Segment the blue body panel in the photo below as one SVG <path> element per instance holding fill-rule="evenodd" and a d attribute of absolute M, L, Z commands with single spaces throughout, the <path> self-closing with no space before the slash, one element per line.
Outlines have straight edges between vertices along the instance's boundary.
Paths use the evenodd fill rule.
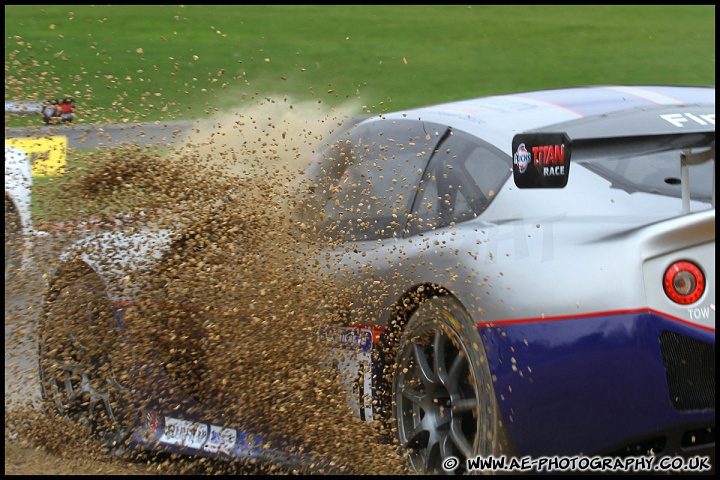
<path fill-rule="evenodd" d="M 715 332 L 695 328 L 651 312 L 634 312 L 562 320 L 529 322 L 479 327 L 486 345 L 491 371 L 496 379 L 495 390 L 505 423 L 519 454 L 531 456 L 585 454 L 592 455 L 632 438 L 651 434 L 657 430 L 695 422 L 714 422 L 715 410 L 681 412 L 674 409 L 671 401 L 659 341 L 659 333 L 666 330 L 715 345 Z"/>
<path fill-rule="evenodd" d="M 494 387 L 505 425 L 519 455 L 536 457 L 555 455 L 598 454 L 630 438 L 652 434 L 656 430 L 689 423 L 714 422 L 715 410 L 683 412 L 675 410 L 671 404 L 665 370 L 659 344 L 659 336 L 662 331 L 670 331 L 715 345 L 715 332 L 700 329 L 648 311 L 636 311 L 567 319 L 501 323 L 478 327 L 487 348 L 491 372 L 496 380 Z M 143 376 L 153 375 L 152 390 L 139 396 L 145 400 L 131 445 L 144 449 L 192 455 L 241 459 L 255 457 L 297 464 L 309 461 L 287 453 L 280 445 L 274 446 L 260 434 L 233 423 L 222 424 L 222 409 L 202 405 L 173 386 L 174 382 L 162 368 L 143 369 Z M 124 308 L 116 308 L 116 318 L 121 325 Z M 182 438 L 174 443 L 167 441 L 167 437 Z"/>
<path fill-rule="evenodd" d="M 286 465 L 311 465 L 310 460 L 288 452 L 268 438 L 252 429 L 231 420 L 224 418 L 222 406 L 203 405 L 177 387 L 175 383 L 162 366 L 141 365 L 137 364 L 132 376 L 143 379 L 141 390 L 136 397 L 137 425 L 130 440 L 130 448 L 196 456 L 233 459 L 258 458 L 263 460 L 279 462 Z M 128 305 L 119 304 L 114 307 L 115 318 L 119 327 L 124 330 L 124 320 Z M 131 344 L 132 338 L 126 340 Z"/>

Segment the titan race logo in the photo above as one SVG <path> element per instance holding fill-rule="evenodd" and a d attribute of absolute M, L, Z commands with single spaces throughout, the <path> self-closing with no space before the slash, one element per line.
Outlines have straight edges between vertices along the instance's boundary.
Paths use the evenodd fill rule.
<path fill-rule="evenodd" d="M 513 140 L 513 174 L 516 185 L 520 188 L 563 188 L 567 183 L 569 172 L 571 149 L 571 145 L 566 133 L 544 133 L 542 134 L 517 134 Z"/>
<path fill-rule="evenodd" d="M 536 168 L 542 171 L 542 176 L 559 176 L 565 174 L 565 144 L 558 145 L 548 145 L 532 147 L 533 162 Z"/>

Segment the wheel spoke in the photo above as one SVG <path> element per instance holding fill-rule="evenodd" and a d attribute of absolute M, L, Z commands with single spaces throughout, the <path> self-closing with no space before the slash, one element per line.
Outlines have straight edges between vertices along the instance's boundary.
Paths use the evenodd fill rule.
<path fill-rule="evenodd" d="M 440 443 L 440 461 L 441 461 L 455 455 L 455 452 L 453 448 L 453 444 L 451 441 L 450 437 L 446 435 L 443 438 Z"/>
<path fill-rule="evenodd" d="M 96 422 L 94 421 L 95 417 L 95 409 L 99 402 L 100 397 L 91 393 L 87 405 L 87 411 L 88 415 L 87 416 L 94 428 L 96 426 Z"/>
<path fill-rule="evenodd" d="M 466 359 L 462 355 L 458 354 L 454 359 L 451 366 L 447 377 L 446 384 L 451 393 L 455 393 L 454 391 L 456 386 L 459 385 L 462 377 L 467 371 L 468 364 Z"/>
<path fill-rule="evenodd" d="M 426 394 L 416 389 L 409 387 L 405 387 L 402 391 L 403 397 L 410 401 L 413 405 L 421 406 L 424 402 L 426 398 Z"/>
<path fill-rule="evenodd" d="M 448 381 L 448 372 L 445 359 L 445 347 L 448 339 L 441 329 L 436 329 L 433 341 L 434 359 L 434 365 L 435 377 L 441 384 L 446 385 Z"/>
<path fill-rule="evenodd" d="M 432 473 L 437 468 L 438 464 L 442 461 L 441 454 L 441 447 L 440 442 L 438 438 L 431 435 L 427 447 L 423 453 L 424 473 Z"/>
<path fill-rule="evenodd" d="M 435 377 L 432 366 L 429 363 L 425 351 L 425 347 L 414 342 L 413 347 L 415 362 L 415 367 L 419 378 L 426 387 L 435 384 Z"/>
<path fill-rule="evenodd" d="M 113 425 L 116 424 L 118 419 L 116 417 L 108 395 L 104 395 L 100 398 L 102 398 L 104 404 L 105 410 L 109 420 Z"/>
<path fill-rule="evenodd" d="M 82 392 L 80 388 L 76 389 L 72 378 L 69 372 L 64 372 L 63 376 L 64 378 L 64 384 L 67 403 L 69 405 L 75 402 L 79 397 Z"/>
<path fill-rule="evenodd" d="M 470 458 L 474 455 L 472 442 L 467 439 L 462 429 L 462 422 L 460 418 L 456 418 L 451 422 L 449 438 L 452 442 L 462 454 L 466 458 Z"/>
<path fill-rule="evenodd" d="M 418 422 L 415 426 L 408 430 L 405 430 L 405 439 L 404 446 L 414 448 L 420 446 L 421 440 L 425 435 L 426 430 L 422 422 Z"/>

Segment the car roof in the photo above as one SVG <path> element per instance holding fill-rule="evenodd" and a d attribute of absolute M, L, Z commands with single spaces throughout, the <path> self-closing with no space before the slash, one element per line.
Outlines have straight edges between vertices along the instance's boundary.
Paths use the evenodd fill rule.
<path fill-rule="evenodd" d="M 604 86 L 590 86 L 534 91 L 483 97 L 440 104 L 382 115 L 386 119 L 409 118 L 449 125 L 481 137 L 504 151 L 509 151 L 513 136 L 518 133 L 535 130 L 541 130 L 552 125 L 624 111 L 663 105 L 672 106 L 705 104 L 715 106 L 715 87 L 667 86 L 649 86 L 608 85 Z"/>

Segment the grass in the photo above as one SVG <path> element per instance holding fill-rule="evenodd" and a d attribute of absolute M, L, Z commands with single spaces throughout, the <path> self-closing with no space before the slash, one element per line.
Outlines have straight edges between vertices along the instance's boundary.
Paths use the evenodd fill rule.
<path fill-rule="evenodd" d="M 317 102 L 329 108 L 349 104 L 356 113 L 377 113 L 471 97 L 535 89 L 594 84 L 715 84 L 715 5 L 623 6 L 619 5 L 557 6 L 484 5 L 476 6 L 442 5 L 311 5 L 173 6 L 9 5 L 5 7 L 5 101 L 38 101 L 72 94 L 78 101 L 77 123 L 195 120 L 220 111 L 250 107 L 267 97 L 286 96 L 295 102 Z M 41 221 L 54 221 L 80 210 L 107 214 L 127 206 L 133 195 L 112 205 L 95 204 L 74 194 L 87 171 L 104 167 L 106 151 L 71 151 L 68 158 L 70 176 L 38 179 L 33 192 L 33 215 Z M 6 127 L 42 124 L 39 116 L 6 116 Z"/>
<path fill-rule="evenodd" d="M 31 210 L 33 220 L 36 225 L 61 222 L 70 218 L 76 218 L 84 212 L 92 212 L 92 215 L 109 215 L 121 213 L 125 208 L 127 203 L 126 199 L 117 200 L 117 196 L 109 195 L 85 195 L 78 186 L 88 183 L 87 179 L 91 172 L 101 171 L 108 162 L 120 160 L 112 157 L 116 155 L 113 150 L 83 149 L 69 149 L 64 175 L 35 176 L 33 180 Z"/>
<path fill-rule="evenodd" d="M 525 90 L 591 84 L 715 84 L 715 5 L 622 6 L 618 5 L 559 6 L 481 5 L 477 6 L 349 5 L 164 6 L 10 5 L 5 7 L 5 100 L 41 100 L 69 94 L 77 97 L 80 122 L 175 120 L 200 118 L 208 114 L 278 94 L 302 101 L 312 100 L 334 107 L 353 99 L 357 113 L 388 111 L 475 96 Z M 39 118 L 6 117 L 6 125 L 38 124 Z"/>
<path fill-rule="evenodd" d="M 96 218 L 107 217 L 140 211 L 150 203 L 149 197 L 156 191 L 157 178 L 164 173 L 170 174 L 167 158 L 176 154 L 169 147 L 158 145 L 146 146 L 124 145 L 120 148 L 67 148 L 67 159 L 62 175 L 33 175 L 31 206 L 32 218 L 37 225 L 63 222 L 69 219 L 76 220 L 80 217 Z M 181 166 L 182 172 L 187 172 L 187 168 Z"/>

